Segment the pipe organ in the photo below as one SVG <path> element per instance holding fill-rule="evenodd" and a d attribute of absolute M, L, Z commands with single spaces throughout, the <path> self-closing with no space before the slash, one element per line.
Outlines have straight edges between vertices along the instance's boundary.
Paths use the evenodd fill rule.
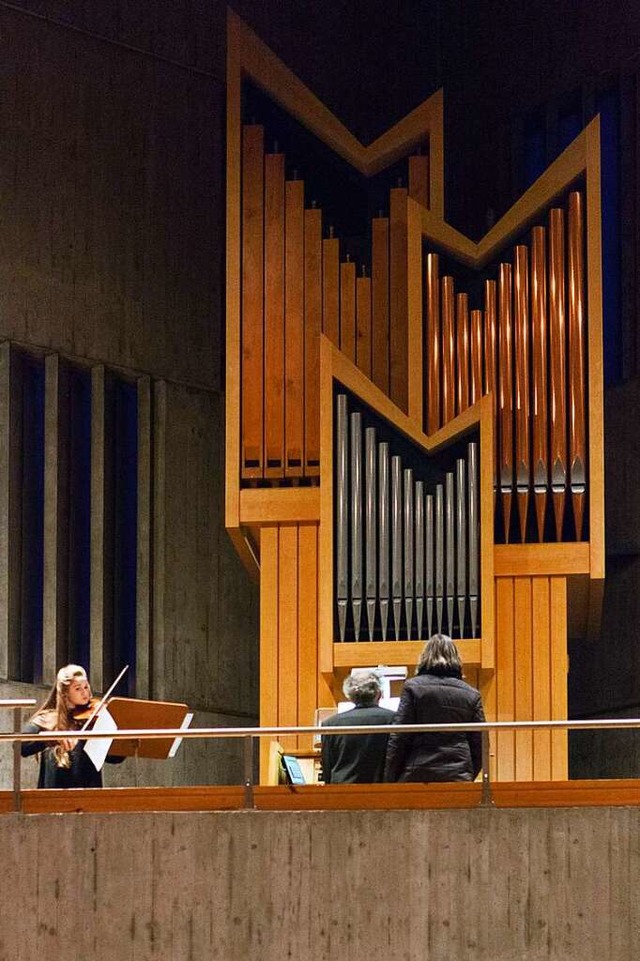
<path fill-rule="evenodd" d="M 469 396 L 476 399 L 483 393 L 496 393 L 495 436 L 496 541 L 581 541 L 584 535 L 587 486 L 586 411 L 587 407 L 586 348 L 584 197 L 580 191 L 570 191 L 565 205 L 550 208 L 547 225 L 533 226 L 527 243 L 518 243 L 495 269 L 495 278 L 485 280 L 483 306 L 472 311 L 470 327 L 467 292 L 456 293 L 452 276 L 439 276 L 439 254 L 426 254 L 426 341 L 429 361 L 425 371 L 426 429 L 431 434 L 469 406 Z"/>
<path fill-rule="evenodd" d="M 481 688 L 488 716 L 503 719 L 566 718 L 566 635 L 583 636 L 596 625 L 604 570 L 599 170 L 599 131 L 595 120 L 477 245 L 445 223 L 443 210 L 442 97 L 438 93 L 370 146 L 364 148 L 231 12 L 229 16 L 227 268 L 227 526 L 239 552 L 261 582 L 261 723 L 311 724 L 315 708 L 333 706 L 346 671 L 357 665 L 414 665 L 424 639 L 439 630 L 457 639 L 469 679 Z M 402 161 L 406 184 L 389 187 L 386 210 L 371 219 L 367 232 L 368 255 L 356 263 L 311 196 L 312 169 L 291 175 L 296 145 L 267 150 L 268 134 L 260 123 L 243 123 L 241 91 L 247 76 L 366 178 Z M 566 777 L 566 735 L 549 732 L 495 737 L 495 776 L 505 779 Z"/>
<path fill-rule="evenodd" d="M 336 394 L 335 555 L 336 638 L 340 641 L 423 640 L 438 632 L 457 638 L 476 637 L 479 626 L 479 486 L 477 442 L 469 442 L 450 463 L 451 469 L 435 470 L 411 449 L 406 455 L 397 451 L 393 438 L 384 441 L 365 410 L 352 409 L 347 394 Z"/>

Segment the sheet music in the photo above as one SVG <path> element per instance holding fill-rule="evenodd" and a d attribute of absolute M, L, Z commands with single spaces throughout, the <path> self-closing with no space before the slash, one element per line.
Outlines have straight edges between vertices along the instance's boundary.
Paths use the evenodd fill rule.
<path fill-rule="evenodd" d="M 168 754 L 168 758 L 173 758 L 176 754 L 182 742 L 183 738 L 178 737 L 174 741 Z M 180 727 L 183 730 L 187 729 L 193 719 L 194 715 L 193 713 L 187 713 Z"/>
<path fill-rule="evenodd" d="M 85 744 L 84 750 L 94 765 L 97 772 L 101 771 L 112 743 L 113 739 L 109 737 L 88 740 Z M 91 730 L 99 732 L 112 733 L 118 730 L 116 722 L 106 707 L 103 707 L 98 714 Z"/>

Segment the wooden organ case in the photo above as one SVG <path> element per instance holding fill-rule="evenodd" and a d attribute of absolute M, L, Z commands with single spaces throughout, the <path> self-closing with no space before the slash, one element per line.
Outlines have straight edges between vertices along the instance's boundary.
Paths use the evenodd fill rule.
<path fill-rule="evenodd" d="M 598 629 L 604 573 L 604 518 L 601 296 L 600 147 L 598 119 L 594 120 L 477 244 L 445 223 L 443 196 L 442 94 L 438 93 L 365 148 L 231 11 L 228 23 L 226 524 L 237 550 L 260 585 L 260 723 L 280 726 L 313 724 L 315 708 L 335 705 L 346 671 L 364 665 L 414 665 L 425 638 L 436 628 L 452 635 L 461 649 L 467 678 L 481 690 L 488 718 L 498 721 L 567 718 L 567 637 L 584 637 Z M 287 177 L 284 153 L 265 150 L 265 129 L 241 115 L 244 82 L 252 82 L 365 178 L 405 160 L 406 184 L 390 189 L 387 211 L 370 221 L 370 275 L 341 253 L 340 238 L 326 232 L 321 208 L 309 204 L 303 179 Z M 554 780 L 568 777 L 566 731 L 499 732 L 492 737 L 492 775 L 499 780 Z M 284 748 L 304 751 L 308 739 L 288 737 Z M 261 770 L 265 777 L 269 752 L 265 744 Z"/>

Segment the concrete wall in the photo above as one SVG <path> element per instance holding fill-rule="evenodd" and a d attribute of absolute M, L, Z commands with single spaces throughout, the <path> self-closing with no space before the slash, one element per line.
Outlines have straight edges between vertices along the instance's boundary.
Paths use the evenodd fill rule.
<path fill-rule="evenodd" d="M 130 379 L 148 374 L 151 390 L 149 581 L 137 589 L 149 593 L 148 623 L 139 629 L 138 644 L 148 645 L 149 697 L 188 702 L 200 724 L 254 724 L 258 713 L 258 594 L 235 554 L 224 527 L 224 323 L 223 314 L 225 67 L 225 3 L 190 4 L 169 0 L 150 5 L 106 0 L 97 5 L 25 0 L 0 10 L 4 57 L 0 182 L 3 198 L 3 243 L 0 258 L 0 341 L 9 340 L 29 350 L 51 352 L 83 364 L 111 366 Z M 172 765 L 140 767 L 143 783 L 211 783 L 237 780 L 236 748 L 192 743 Z M 0 697 L 27 696 L 42 699 L 44 688 L 15 683 L 11 669 L 0 681 Z M 133 783 L 128 764 L 111 777 L 110 783 Z M 0 785 L 7 787 L 8 758 L 0 750 Z M 0 714 L 0 727 L 12 719 Z"/>
<path fill-rule="evenodd" d="M 636 808 L 543 809 L 410 812 L 155 814 L 36 816 L 5 815 L 0 820 L 3 879 L 13 897 L 0 900 L 0 957 L 19 961 L 41 958 L 188 961 L 283 961 L 364 961 L 376 956 L 392 961 L 480 961 L 592 961 L 629 961 L 637 957 L 640 915 L 637 891 L 640 880 L 640 810 Z"/>

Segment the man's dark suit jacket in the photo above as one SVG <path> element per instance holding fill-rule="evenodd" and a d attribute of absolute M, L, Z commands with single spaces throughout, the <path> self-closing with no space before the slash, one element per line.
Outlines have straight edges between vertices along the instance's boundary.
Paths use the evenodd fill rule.
<path fill-rule="evenodd" d="M 335 735 L 322 738 L 322 760 L 323 780 L 327 783 L 375 783 L 383 780 L 384 766 L 388 735 L 380 733 L 354 735 Z M 356 707 L 351 710 L 333 715 L 323 722 L 323 726 L 369 725 L 392 724 L 395 716 L 394 712 L 378 706 Z"/>

